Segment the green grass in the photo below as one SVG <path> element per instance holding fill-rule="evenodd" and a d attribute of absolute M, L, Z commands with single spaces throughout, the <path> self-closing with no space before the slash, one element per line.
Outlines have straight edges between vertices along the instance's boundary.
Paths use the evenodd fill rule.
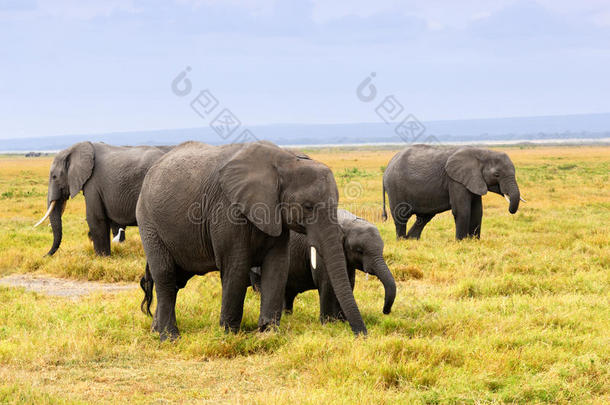
<path fill-rule="evenodd" d="M 382 315 L 383 289 L 377 280 L 358 275 L 355 294 L 370 334 L 367 338 L 354 338 L 346 323 L 319 324 L 317 292 L 309 292 L 296 297 L 294 315 L 284 315 L 279 330 L 261 334 L 256 331 L 259 300 L 250 290 L 247 295 L 241 333 L 227 335 L 218 327 L 221 293 L 218 273 L 196 278 L 178 295 L 177 316 L 182 338 L 176 343 L 163 343 L 149 331 L 151 319 L 139 312 L 140 290 L 89 296 L 77 300 L 47 296 L 0 286 L 0 403 L 152 402 L 156 400 L 273 403 L 608 403 L 610 399 L 610 188 L 610 148 L 538 148 L 505 148 L 517 166 L 517 178 L 527 203 L 513 216 L 500 196 L 485 195 L 482 240 L 454 241 L 454 226 L 450 213 L 439 215 L 426 227 L 420 241 L 395 241 L 392 222 L 380 222 L 382 166 L 388 163 L 393 151 L 314 150 L 309 155 L 328 164 L 335 171 L 343 206 L 377 223 L 385 243 L 385 257 L 398 282 L 398 295 L 391 315 Z M 0 163 L 0 275 L 12 273 L 41 273 L 73 278 L 110 281 L 135 281 L 142 275 L 144 260 L 136 229 L 128 227 L 126 244 L 113 247 L 113 257 L 97 259 L 87 238 L 82 195 L 69 202 L 64 217 L 64 243 L 53 258 L 43 258 L 53 239 L 47 226 L 30 228 L 44 212 L 49 159 L 1 158 Z"/>

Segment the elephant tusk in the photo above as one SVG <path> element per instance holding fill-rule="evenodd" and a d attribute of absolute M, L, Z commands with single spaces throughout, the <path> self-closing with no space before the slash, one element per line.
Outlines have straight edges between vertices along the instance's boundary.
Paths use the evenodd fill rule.
<path fill-rule="evenodd" d="M 317 254 L 316 250 L 314 246 L 311 246 L 311 250 L 310 255 L 311 265 L 314 270 L 317 268 L 317 257 L 316 259 Z"/>
<path fill-rule="evenodd" d="M 520 200 L 525 203 L 527 203 L 527 201 L 521 197 L 520 196 Z"/>
<path fill-rule="evenodd" d="M 113 243 L 117 243 L 120 242 L 121 232 L 124 232 L 124 229 L 120 227 L 117 233 L 117 234 L 112 240 Z"/>
<path fill-rule="evenodd" d="M 56 202 L 56 200 L 52 201 L 46 213 L 40 221 L 33 226 L 34 229 L 47 219 L 55 206 Z"/>
<path fill-rule="evenodd" d="M 510 199 L 508 195 L 507 194 L 503 194 L 504 197 L 508 203 L 510 203 Z"/>

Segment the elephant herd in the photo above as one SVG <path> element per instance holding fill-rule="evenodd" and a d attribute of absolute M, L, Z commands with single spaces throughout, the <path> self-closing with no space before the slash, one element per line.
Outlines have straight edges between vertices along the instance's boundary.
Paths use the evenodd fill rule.
<path fill-rule="evenodd" d="M 222 290 L 220 324 L 227 331 L 237 332 L 241 325 L 246 289 L 251 286 L 260 293 L 259 331 L 279 325 L 282 311 L 291 312 L 296 294 L 317 288 L 320 300 L 320 321 L 346 320 L 356 335 L 368 333 L 353 294 L 356 268 L 379 278 L 385 289 L 383 313 L 390 313 L 396 294 L 396 283 L 383 257 L 383 239 L 374 225 L 338 207 L 339 195 L 333 174 L 327 166 L 303 154 L 282 148 L 266 141 L 216 146 L 191 141 L 175 146 L 116 147 L 102 143 L 82 142 L 58 153 L 50 168 L 46 214 L 37 226 L 49 217 L 53 233 L 53 244 L 47 255 L 54 255 L 62 240 L 62 214 L 68 199 L 83 191 L 90 236 L 97 255 L 110 255 L 110 231 L 116 235 L 114 240 L 123 241 L 126 226 L 138 226 L 147 261 L 145 273 L 140 282 L 145 295 L 141 309 L 153 317 L 152 329 L 160 334 L 161 341 L 179 337 L 175 314 L 176 296 L 192 276 L 220 270 Z M 506 196 L 509 201 L 509 212 L 516 213 L 521 199 L 512 162 L 506 154 L 472 147 L 449 148 L 416 145 L 408 147 L 393 157 L 383 175 L 383 215 L 386 219 L 385 198 L 386 191 L 398 238 L 419 238 L 423 228 L 435 214 L 451 209 L 455 220 L 457 238 L 480 237 L 482 213 L 481 196 L 490 191 Z M 154 317 L 150 311 L 154 289 L 158 298 Z M 416 215 L 415 223 L 406 233 L 406 223 L 412 215 Z"/>

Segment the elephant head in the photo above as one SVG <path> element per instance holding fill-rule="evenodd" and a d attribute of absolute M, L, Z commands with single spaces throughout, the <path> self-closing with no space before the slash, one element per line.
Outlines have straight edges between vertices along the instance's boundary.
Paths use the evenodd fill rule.
<path fill-rule="evenodd" d="M 255 226 L 265 234 L 276 237 L 289 229 L 306 234 L 308 244 L 319 252 L 327 269 L 331 283 L 341 307 L 353 331 L 366 334 L 366 329 L 352 292 L 347 273 L 346 263 L 342 243 L 342 231 L 337 221 L 338 190 L 331 170 L 321 163 L 285 150 L 267 142 L 258 142 L 247 144 L 228 161 L 220 170 L 220 186 L 231 203 Z"/>
<path fill-rule="evenodd" d="M 478 195 L 483 195 L 490 191 L 505 196 L 509 201 L 509 211 L 512 215 L 517 212 L 521 198 L 515 175 L 515 167 L 506 153 L 469 147 L 459 149 L 448 158 L 445 167 L 445 171 L 450 178 L 463 185 L 471 192 Z"/>
<path fill-rule="evenodd" d="M 348 221 L 342 221 L 341 223 L 344 234 L 344 250 L 347 261 L 353 268 L 361 270 L 368 274 L 372 274 L 379 278 L 383 285 L 385 290 L 385 297 L 383 311 L 384 314 L 389 314 L 396 296 L 396 283 L 383 257 L 383 253 L 384 243 L 377 228 L 368 222 L 359 218 L 355 218 Z"/>
<path fill-rule="evenodd" d="M 53 255 L 59 247 L 62 239 L 62 221 L 61 217 L 67 200 L 77 195 L 82 189 L 84 185 L 91 175 L 94 167 L 94 150 L 93 145 L 89 142 L 82 142 L 75 145 L 58 153 L 51 166 L 49 178 L 47 201 L 48 209 L 45 215 L 35 226 L 37 226 L 49 217 L 53 232 L 53 244 L 47 255 Z"/>

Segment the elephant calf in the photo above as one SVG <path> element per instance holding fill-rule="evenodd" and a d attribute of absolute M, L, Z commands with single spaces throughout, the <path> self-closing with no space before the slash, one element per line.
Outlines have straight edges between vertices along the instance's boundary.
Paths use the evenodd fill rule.
<path fill-rule="evenodd" d="M 82 190 L 85 198 L 86 208 L 86 219 L 89 226 L 89 237 L 93 243 L 97 255 L 110 255 L 110 230 L 112 229 L 117 241 L 124 240 L 124 227 L 136 225 L 136 205 L 144 177 L 151 165 L 172 148 L 171 146 L 141 146 L 133 147 L 108 145 L 103 143 L 81 142 L 59 152 L 52 163 L 49 178 L 47 203 L 48 209 L 45 215 L 36 225 L 37 226 L 49 216 L 54 238 L 52 246 L 47 255 L 53 255 L 59 247 L 62 239 L 62 214 L 68 199 L 74 197 Z"/>
<path fill-rule="evenodd" d="M 355 269 L 361 270 L 368 274 L 376 275 L 385 287 L 385 298 L 383 313 L 390 313 L 396 294 L 396 285 L 393 277 L 383 258 L 383 249 L 384 245 L 378 230 L 374 225 L 363 219 L 358 217 L 347 211 L 339 209 L 337 212 L 339 225 L 343 233 L 343 247 L 346 260 L 349 279 L 353 290 L 355 279 Z M 294 300 L 297 294 L 314 289 L 318 289 L 320 302 L 320 319 L 323 323 L 328 320 L 345 319 L 333 289 L 323 261 L 316 252 L 316 257 L 313 262 L 306 236 L 295 232 L 291 232 L 289 245 L 290 249 L 290 262 L 288 278 L 285 291 L 284 309 L 288 313 L 292 312 Z M 254 267 L 250 272 L 251 284 L 255 290 L 259 290 L 260 280 L 260 273 Z"/>
<path fill-rule="evenodd" d="M 412 238 L 419 239 L 424 226 L 438 213 L 451 209 L 455 220 L 457 240 L 467 237 L 480 238 L 482 214 L 481 196 L 489 191 L 505 196 L 509 201 L 509 211 L 512 215 L 517 211 L 521 198 L 515 175 L 515 167 L 507 154 L 480 148 L 468 147 L 454 147 L 448 148 L 423 145 L 413 145 L 395 155 L 389 163 L 383 177 L 383 218 L 388 219 L 385 207 L 385 194 L 387 190 L 392 217 L 395 224 L 397 238 Z M 416 221 L 406 234 L 406 225 L 412 214 L 416 214 Z"/>

